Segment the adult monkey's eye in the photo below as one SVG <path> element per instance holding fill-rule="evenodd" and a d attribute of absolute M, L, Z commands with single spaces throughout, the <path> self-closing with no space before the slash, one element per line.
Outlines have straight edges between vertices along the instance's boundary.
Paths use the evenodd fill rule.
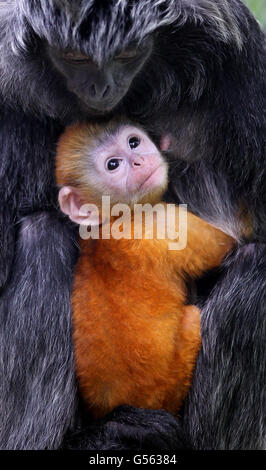
<path fill-rule="evenodd" d="M 82 62 L 82 63 L 86 62 L 87 63 L 91 62 L 91 59 L 87 56 L 81 53 L 74 51 L 65 51 L 62 56 L 64 60 L 74 63 L 78 63 Z"/>
<path fill-rule="evenodd" d="M 112 158 L 108 160 L 106 166 L 108 170 L 109 171 L 113 171 L 117 169 L 120 165 L 122 160 L 118 158 Z"/>
<path fill-rule="evenodd" d="M 135 58 L 138 54 L 138 50 L 136 49 L 128 49 L 123 51 L 114 58 L 117 61 L 127 61 Z"/>
<path fill-rule="evenodd" d="M 139 137 L 135 136 L 131 136 L 131 138 L 130 136 L 128 140 L 128 144 L 130 148 L 130 149 L 134 149 L 140 145 L 140 141 L 141 141 Z"/>

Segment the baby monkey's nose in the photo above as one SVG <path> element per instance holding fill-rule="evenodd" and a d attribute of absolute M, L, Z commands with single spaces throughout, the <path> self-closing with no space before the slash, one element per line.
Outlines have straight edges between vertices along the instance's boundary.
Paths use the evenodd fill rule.
<path fill-rule="evenodd" d="M 141 156 L 136 156 L 138 157 L 135 157 L 132 163 L 132 166 L 135 167 L 139 167 L 144 165 L 145 163 L 145 158 Z"/>

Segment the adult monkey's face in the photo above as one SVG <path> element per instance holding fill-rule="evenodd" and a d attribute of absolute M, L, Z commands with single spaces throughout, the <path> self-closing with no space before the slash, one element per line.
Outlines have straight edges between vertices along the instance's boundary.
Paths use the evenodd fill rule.
<path fill-rule="evenodd" d="M 127 109 L 134 115 L 149 105 L 149 101 L 154 89 L 154 68 L 160 55 L 155 44 L 161 28 L 173 24 L 180 15 L 181 2 L 169 0 L 16 0 L 5 3 L 5 8 L 0 12 L 0 26 L 4 24 L 5 47 L 1 49 L 1 59 L 6 77 L 6 95 L 20 102 L 24 109 L 43 115 L 47 115 L 66 123 L 85 118 L 103 117 L 116 111 Z M 140 94 L 142 87 L 144 91 Z"/>
<path fill-rule="evenodd" d="M 76 95 L 82 107 L 86 107 L 93 114 L 103 114 L 114 109 L 126 94 L 135 76 L 142 68 L 152 51 L 152 38 L 148 37 L 138 46 L 133 43 L 126 48 L 121 50 L 113 57 L 99 64 L 94 57 L 70 48 L 64 49 L 60 49 L 49 46 L 48 53 L 55 67 L 63 77 L 67 90 Z"/>

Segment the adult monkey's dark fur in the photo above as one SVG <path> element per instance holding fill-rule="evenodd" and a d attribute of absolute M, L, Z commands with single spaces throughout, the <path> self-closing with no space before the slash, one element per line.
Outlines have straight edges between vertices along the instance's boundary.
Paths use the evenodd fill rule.
<path fill-rule="evenodd" d="M 265 123 L 263 106 L 265 65 L 264 36 L 248 10 L 237 0 L 110 0 L 106 1 L 86 0 L 6 0 L 0 2 L 0 168 L 1 222 L 0 379 L 0 449 L 50 449 L 62 446 L 93 449 L 140 449 L 173 450 L 181 446 L 218 449 L 262 448 L 265 443 L 265 359 L 266 249 L 265 186 L 266 170 L 264 150 Z M 193 386 L 181 419 L 176 420 L 164 411 L 136 410 L 126 406 L 117 410 L 102 423 L 81 424 L 81 429 L 73 438 L 77 408 L 71 336 L 70 287 L 72 270 L 76 255 L 74 229 L 61 219 L 57 211 L 53 170 L 56 141 L 65 124 L 83 116 L 73 100 L 69 102 L 65 86 L 43 50 L 48 41 L 51 46 L 81 48 L 101 63 L 133 40 L 140 41 L 148 34 L 154 34 L 153 54 L 114 113 L 126 112 L 127 116 L 149 127 L 153 135 L 170 130 L 175 136 L 177 157 L 173 163 L 169 198 L 188 203 L 191 209 L 239 237 L 238 209 L 240 202 L 250 211 L 254 228 L 252 238 L 243 243 L 227 261 L 222 275 L 207 301 L 202 314 L 202 347 L 197 364 Z"/>

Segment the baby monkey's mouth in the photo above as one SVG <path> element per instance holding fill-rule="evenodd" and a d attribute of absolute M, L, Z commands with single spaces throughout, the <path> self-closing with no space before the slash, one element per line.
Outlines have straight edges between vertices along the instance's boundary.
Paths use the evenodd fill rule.
<path fill-rule="evenodd" d="M 160 164 L 149 174 L 141 184 L 139 188 L 139 192 L 147 189 L 151 190 L 154 189 L 163 184 L 166 177 L 166 172 L 164 166 L 165 165 Z"/>

